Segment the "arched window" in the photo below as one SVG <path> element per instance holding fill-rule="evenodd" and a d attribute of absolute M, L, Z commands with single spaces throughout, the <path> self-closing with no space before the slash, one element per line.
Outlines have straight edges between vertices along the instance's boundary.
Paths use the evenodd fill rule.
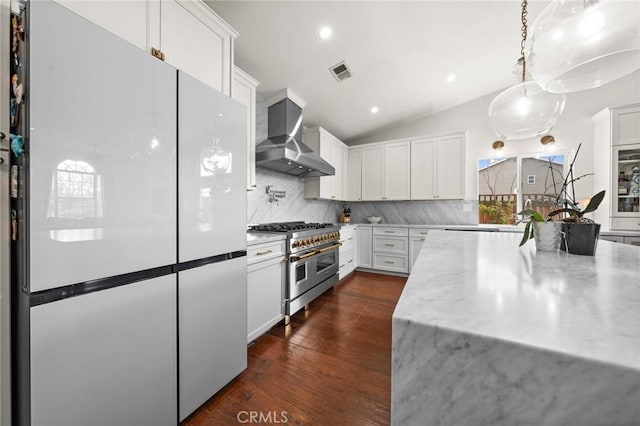
<path fill-rule="evenodd" d="M 98 218 L 103 216 L 101 176 L 96 173 L 94 168 L 87 162 L 67 159 L 58 164 L 53 176 L 50 201 L 49 206 L 48 217 L 71 219 Z"/>

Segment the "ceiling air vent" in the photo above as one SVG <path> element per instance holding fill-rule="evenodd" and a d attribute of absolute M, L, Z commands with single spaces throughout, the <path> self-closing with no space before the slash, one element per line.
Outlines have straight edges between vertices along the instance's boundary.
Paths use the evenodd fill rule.
<path fill-rule="evenodd" d="M 338 82 L 340 82 L 352 76 L 351 71 L 349 70 L 345 61 L 342 61 L 337 64 L 331 67 L 330 66 L 330 70 L 331 74 L 335 77 Z"/>

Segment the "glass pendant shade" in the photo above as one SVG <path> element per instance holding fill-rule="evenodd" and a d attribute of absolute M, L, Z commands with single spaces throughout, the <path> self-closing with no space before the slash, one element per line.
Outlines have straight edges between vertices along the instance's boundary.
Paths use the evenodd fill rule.
<path fill-rule="evenodd" d="M 597 87 L 627 75 L 640 68 L 640 1 L 589 0 L 553 0 L 535 20 L 525 44 L 525 56 L 529 71 L 535 80 L 547 91 L 554 93 L 564 93 L 578 91 Z"/>
<path fill-rule="evenodd" d="M 499 94 L 492 102 L 489 107 L 489 123 L 497 135 L 504 140 L 516 140 L 534 138 L 547 134 L 555 124 L 558 118 L 564 109 L 566 98 L 564 94 L 547 93 L 536 81 L 527 81 L 508 88 Z"/>

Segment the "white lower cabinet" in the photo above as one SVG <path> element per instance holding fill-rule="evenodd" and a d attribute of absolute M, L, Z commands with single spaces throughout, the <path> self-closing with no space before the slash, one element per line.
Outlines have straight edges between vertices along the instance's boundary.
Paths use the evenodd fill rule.
<path fill-rule="evenodd" d="M 372 268 L 373 264 L 372 259 L 372 226 L 358 225 L 357 228 L 357 266 L 363 268 Z"/>
<path fill-rule="evenodd" d="M 341 280 L 354 271 L 357 266 L 357 241 L 356 226 L 343 226 L 340 231 L 340 237 L 341 245 L 339 253 L 339 279 Z"/>
<path fill-rule="evenodd" d="M 409 228 L 409 272 L 410 274 L 419 254 L 429 230 L 423 229 Z"/>
<path fill-rule="evenodd" d="M 251 342 L 267 331 L 284 317 L 283 305 L 284 297 L 284 284 L 286 280 L 285 245 L 285 240 L 260 244 L 248 246 L 247 291 L 247 342 Z"/>
<path fill-rule="evenodd" d="M 408 266 L 408 228 L 400 227 L 373 227 L 373 269 L 388 271 L 392 272 L 407 273 L 409 269 Z"/>

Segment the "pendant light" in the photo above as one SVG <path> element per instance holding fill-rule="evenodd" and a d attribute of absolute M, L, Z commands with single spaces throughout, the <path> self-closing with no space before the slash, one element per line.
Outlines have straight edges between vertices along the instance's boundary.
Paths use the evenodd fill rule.
<path fill-rule="evenodd" d="M 526 81 L 527 73 L 527 64 L 524 54 L 524 50 L 527 37 L 527 0 L 523 0 L 522 5 L 522 11 L 521 15 L 522 25 L 521 56 L 518 62 L 522 64 L 521 82 L 501 92 L 490 104 L 488 113 L 490 125 L 501 140 L 514 140 L 534 138 L 547 134 L 554 125 L 564 108 L 566 97 L 562 95 L 549 93 L 543 90 L 541 86 L 534 80 Z"/>
<path fill-rule="evenodd" d="M 533 24 L 530 38 L 526 41 L 525 54 L 533 77 L 547 91 L 555 93 L 566 93 L 598 87 L 629 74 L 640 68 L 640 1 L 590 0 L 553 0 L 542 12 Z"/>

